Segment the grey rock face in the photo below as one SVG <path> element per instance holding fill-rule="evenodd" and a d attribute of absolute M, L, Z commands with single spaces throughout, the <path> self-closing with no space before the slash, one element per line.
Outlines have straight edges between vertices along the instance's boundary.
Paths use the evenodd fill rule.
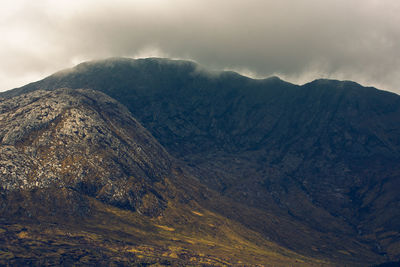
<path fill-rule="evenodd" d="M 166 201 L 154 188 L 153 183 L 162 183 L 164 177 L 169 174 L 171 164 L 169 155 L 145 129 L 134 119 L 126 108 L 108 96 L 92 90 L 78 90 L 60 89 L 53 92 L 37 91 L 0 102 L 0 188 L 4 191 L 29 190 L 52 187 L 69 188 L 112 204 L 144 213 L 157 213 L 166 205 Z M 143 198 L 150 202 L 143 206 Z"/>

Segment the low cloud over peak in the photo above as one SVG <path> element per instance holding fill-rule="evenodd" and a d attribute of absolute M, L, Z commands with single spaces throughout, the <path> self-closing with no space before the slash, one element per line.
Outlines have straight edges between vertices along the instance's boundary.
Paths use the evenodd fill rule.
<path fill-rule="evenodd" d="M 36 1 L 20 0 L 5 0 L 5 7 L 1 12 L 0 29 L 2 33 L 0 57 L 0 90 L 10 89 L 86 60 L 116 56 L 145 57 L 150 56 L 192 59 L 204 66 L 214 69 L 232 69 L 258 78 L 276 75 L 295 83 L 304 83 L 317 78 L 331 78 L 353 80 L 363 84 L 400 93 L 400 18 L 400 2 L 396 0 L 326 0 L 275 1 L 255 0 L 244 1 L 232 0 L 207 1 L 189 0 L 175 0 L 167 1 L 155 0 L 123 1 L 87 0 L 78 2 L 41 0 Z"/>

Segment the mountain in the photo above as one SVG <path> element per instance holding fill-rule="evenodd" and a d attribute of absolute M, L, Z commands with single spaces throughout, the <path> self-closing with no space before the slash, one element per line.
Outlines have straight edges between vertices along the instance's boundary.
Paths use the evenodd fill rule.
<path fill-rule="evenodd" d="M 244 262 L 251 264 L 262 262 L 283 266 L 287 265 L 332 264 L 327 261 L 309 258 L 293 252 L 263 238 L 253 231 L 204 207 L 207 201 L 226 206 L 216 193 L 199 184 L 194 178 L 184 174 L 180 166 L 156 140 L 134 119 L 126 108 L 113 99 L 97 91 L 85 89 L 58 89 L 52 92 L 37 91 L 0 101 L 0 265 L 89 265 L 98 264 L 106 266 L 114 264 L 121 266 L 161 264 L 179 266 L 187 265 L 224 266 Z"/>
<path fill-rule="evenodd" d="M 0 97 L 7 98 L 38 90 L 53 90 L 64 87 L 73 88 L 89 88 L 100 91 L 114 98 L 127 107 L 132 114 L 179 163 L 187 174 L 223 196 L 224 202 L 205 201 L 202 205 L 285 247 L 311 257 L 329 259 L 335 262 L 350 260 L 361 265 L 397 260 L 400 255 L 400 211 L 399 207 L 400 169 L 400 96 L 347 81 L 319 80 L 300 86 L 285 82 L 276 77 L 260 80 L 251 79 L 232 72 L 210 72 L 192 62 L 153 58 L 136 60 L 115 58 L 106 60 L 83 63 L 74 68 L 62 71 L 37 82 L 1 94 Z"/>
<path fill-rule="evenodd" d="M 39 91 L 1 103 L 2 126 L 0 131 L 2 170 L 3 175 L 2 188 L 9 192 L 17 189 L 30 190 L 34 188 L 45 188 L 54 187 L 71 188 L 79 192 L 95 197 L 109 204 L 154 216 L 159 214 L 166 207 L 165 199 L 155 185 L 171 172 L 169 155 L 139 123 L 130 116 L 129 111 L 113 99 L 92 91 L 73 91 L 61 90 L 51 94 Z"/>

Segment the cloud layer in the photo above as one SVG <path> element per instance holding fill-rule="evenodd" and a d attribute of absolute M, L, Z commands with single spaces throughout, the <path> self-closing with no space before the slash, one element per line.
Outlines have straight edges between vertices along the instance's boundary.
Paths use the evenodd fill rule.
<path fill-rule="evenodd" d="M 231 69 L 256 77 L 276 75 L 295 83 L 304 83 L 319 77 L 354 80 L 362 84 L 400 93 L 400 6 L 400 0 L 273 0 L 168 0 L 116 0 L 112 1 L 100 0 L 69 1 L 65 0 L 5 0 L 0 11 L 0 30 L 2 37 L 0 41 L 0 90 L 7 90 L 41 78 L 54 72 L 87 60 L 116 56 L 140 57 L 155 56 L 189 59 L 195 60 L 204 66 L 215 69 Z"/>

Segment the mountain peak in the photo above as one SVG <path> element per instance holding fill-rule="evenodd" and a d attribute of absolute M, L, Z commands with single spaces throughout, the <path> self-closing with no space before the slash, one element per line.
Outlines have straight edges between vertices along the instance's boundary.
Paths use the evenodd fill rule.
<path fill-rule="evenodd" d="M 184 177 L 183 172 L 242 208 L 225 208 L 226 202 L 207 203 L 215 211 L 224 214 L 274 241 L 307 255 L 317 255 L 342 262 L 346 260 L 373 263 L 380 262 L 385 252 L 391 260 L 398 257 L 400 218 L 398 190 L 400 147 L 400 96 L 370 87 L 364 87 L 354 82 L 320 79 L 301 86 L 285 82 L 276 77 L 259 80 L 251 79 L 232 72 L 210 72 L 191 62 L 154 58 L 133 60 L 117 58 L 80 64 L 75 68 L 3 94 L 8 97 L 38 90 L 53 91 L 63 87 L 74 89 L 90 88 L 104 93 L 120 102 L 153 136 L 143 140 L 154 144 L 140 162 L 130 157 L 130 142 L 120 140 L 121 136 L 131 141 L 138 128 L 125 129 L 124 122 L 113 126 L 113 118 L 118 118 L 119 111 L 110 116 L 101 112 L 101 105 L 96 107 L 94 114 L 102 114 L 106 119 L 103 123 L 112 139 L 107 142 L 122 145 L 128 166 L 117 164 L 115 168 L 121 176 L 140 173 L 144 180 L 136 196 L 143 190 L 153 194 L 149 205 L 144 205 L 141 200 L 122 193 L 126 206 L 140 211 L 146 207 L 150 214 L 161 214 L 170 199 L 163 190 L 150 191 L 146 189 L 169 182 L 151 172 L 168 174 L 169 154 L 183 164 L 181 170 L 172 170 L 180 177 Z M 19 131 L 9 131 L 4 125 L 2 138 L 7 146 L 19 146 L 12 140 L 22 140 L 25 145 L 39 133 L 26 139 Z M 109 200 L 110 190 L 96 188 L 89 190 L 98 198 Z M 26 118 L 28 129 L 42 128 L 47 124 L 33 124 Z M 208 193 L 195 193 L 202 202 Z M 130 185 L 137 188 L 130 178 L 122 178 Z M 111 158 L 120 158 L 119 154 L 110 151 Z M 318 244 L 321 250 L 314 250 L 311 245 Z M 133 172 L 129 171 L 132 165 L 138 168 Z M 13 125 L 12 119 L 7 119 L 7 124 Z M 180 187 L 189 180 L 183 179 Z M 307 235 L 303 235 L 303 229 L 307 229 Z M 183 202 L 190 203 L 188 196 Z M 9 103 L 7 98 L 0 103 Z M 158 162 L 158 154 L 163 160 Z"/>

